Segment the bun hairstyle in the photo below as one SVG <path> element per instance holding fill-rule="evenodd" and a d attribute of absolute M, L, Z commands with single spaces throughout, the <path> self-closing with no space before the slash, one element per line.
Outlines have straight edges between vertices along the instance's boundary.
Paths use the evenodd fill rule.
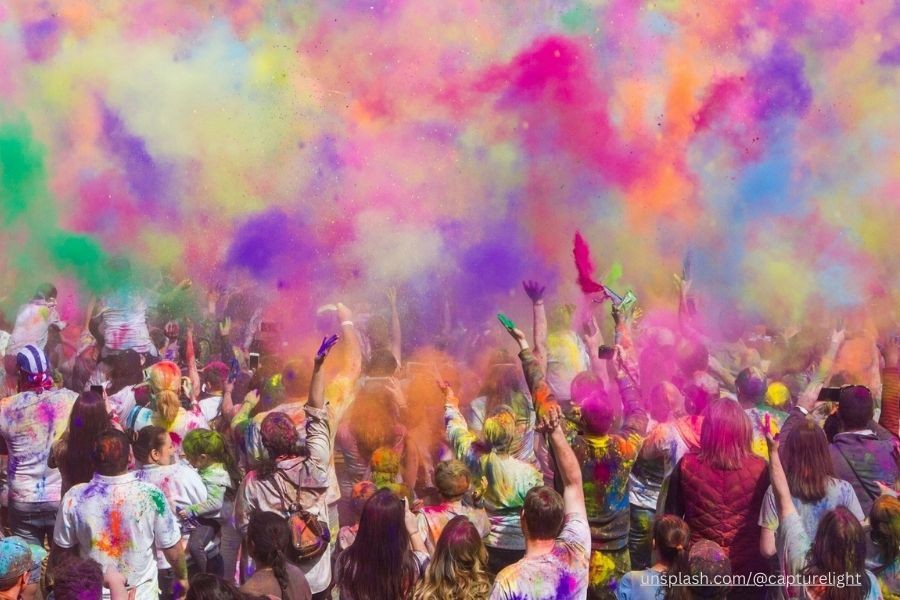
<path fill-rule="evenodd" d="M 663 515 L 655 521 L 653 528 L 654 541 L 661 560 L 671 566 L 681 562 L 686 565 L 690 549 L 690 530 L 685 521 L 674 515 Z"/>
<path fill-rule="evenodd" d="M 181 371 L 176 363 L 169 361 L 161 361 L 149 368 L 149 382 L 152 400 L 155 404 L 157 413 L 161 416 L 164 423 L 171 424 L 175 419 L 181 406 L 180 398 L 181 384 Z"/>
<path fill-rule="evenodd" d="M 144 426 L 140 431 L 133 432 L 131 441 L 132 451 L 136 460 L 143 464 L 151 463 L 150 454 L 153 450 L 160 451 L 164 444 L 168 433 L 165 429 L 152 425 Z"/>

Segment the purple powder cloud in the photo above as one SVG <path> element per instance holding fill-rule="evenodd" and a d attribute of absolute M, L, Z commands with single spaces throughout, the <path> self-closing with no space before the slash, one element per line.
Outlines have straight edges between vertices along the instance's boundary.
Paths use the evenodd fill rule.
<path fill-rule="evenodd" d="M 757 105 L 756 111 L 759 118 L 766 120 L 786 116 L 801 116 L 806 112 L 812 101 L 812 90 L 805 76 L 803 56 L 784 44 L 779 42 L 772 50 L 770 54 L 752 68 L 750 74 Z"/>
<path fill-rule="evenodd" d="M 26 55 L 30 61 L 41 62 L 53 54 L 56 50 L 61 32 L 59 21 L 53 16 L 24 24 L 21 31 Z"/>
<path fill-rule="evenodd" d="M 117 113 L 104 104 L 102 108 L 102 124 L 106 147 L 118 160 L 125 172 L 126 179 L 131 190 L 143 204 L 152 206 L 162 201 L 165 191 L 165 182 L 169 175 L 168 170 L 159 165 L 149 153 L 143 140 L 129 131 Z"/>

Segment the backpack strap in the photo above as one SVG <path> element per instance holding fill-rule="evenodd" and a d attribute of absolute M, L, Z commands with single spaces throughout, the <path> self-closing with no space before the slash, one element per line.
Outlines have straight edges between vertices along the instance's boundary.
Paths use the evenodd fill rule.
<path fill-rule="evenodd" d="M 839 453 L 850 468 L 859 482 L 860 485 L 872 501 L 877 500 L 878 495 L 873 496 L 869 489 L 853 465 L 853 464 L 847 457 L 841 449 L 839 445 L 835 444 L 831 444 L 838 450 Z"/>

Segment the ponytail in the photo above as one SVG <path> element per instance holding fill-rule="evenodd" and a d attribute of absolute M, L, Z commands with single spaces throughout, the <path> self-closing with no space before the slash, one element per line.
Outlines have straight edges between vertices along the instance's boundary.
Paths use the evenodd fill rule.
<path fill-rule="evenodd" d="M 181 372 L 179 367 L 171 361 L 162 361 L 150 367 L 149 378 L 151 396 L 155 403 L 157 413 L 161 416 L 164 423 L 169 426 L 177 418 L 181 404 L 180 398 L 181 384 Z"/>
<path fill-rule="evenodd" d="M 288 600 L 288 596 L 289 576 L 287 570 L 287 560 L 281 548 L 276 548 L 273 553 L 272 567 L 274 575 L 281 591 L 281 596 L 283 600 Z"/>
<path fill-rule="evenodd" d="M 679 575 L 688 576 L 690 572 L 690 529 L 684 520 L 674 515 L 663 515 L 656 520 L 653 527 L 653 535 L 660 560 L 668 566 L 668 582 L 679 581 Z M 668 585 L 665 592 L 665 600 L 687 600 L 691 598 L 690 588 L 685 586 L 676 587 Z"/>
<path fill-rule="evenodd" d="M 155 395 L 157 411 L 162 418 L 163 422 L 170 425 L 176 418 L 181 407 L 179 395 L 169 390 L 164 390 Z"/>

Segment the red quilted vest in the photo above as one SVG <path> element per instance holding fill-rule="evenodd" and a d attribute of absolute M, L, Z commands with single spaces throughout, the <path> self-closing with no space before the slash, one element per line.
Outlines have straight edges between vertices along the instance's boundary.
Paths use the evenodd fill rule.
<path fill-rule="evenodd" d="M 702 538 L 716 542 L 728 553 L 733 573 L 767 572 L 766 562 L 759 553 L 760 528 L 757 524 L 763 497 L 769 485 L 769 477 L 766 462 L 753 454 L 745 459 L 740 469 L 733 471 L 718 470 L 699 460 L 697 454 L 687 454 L 681 462 L 681 493 L 686 521 L 692 532 L 692 543 Z"/>

